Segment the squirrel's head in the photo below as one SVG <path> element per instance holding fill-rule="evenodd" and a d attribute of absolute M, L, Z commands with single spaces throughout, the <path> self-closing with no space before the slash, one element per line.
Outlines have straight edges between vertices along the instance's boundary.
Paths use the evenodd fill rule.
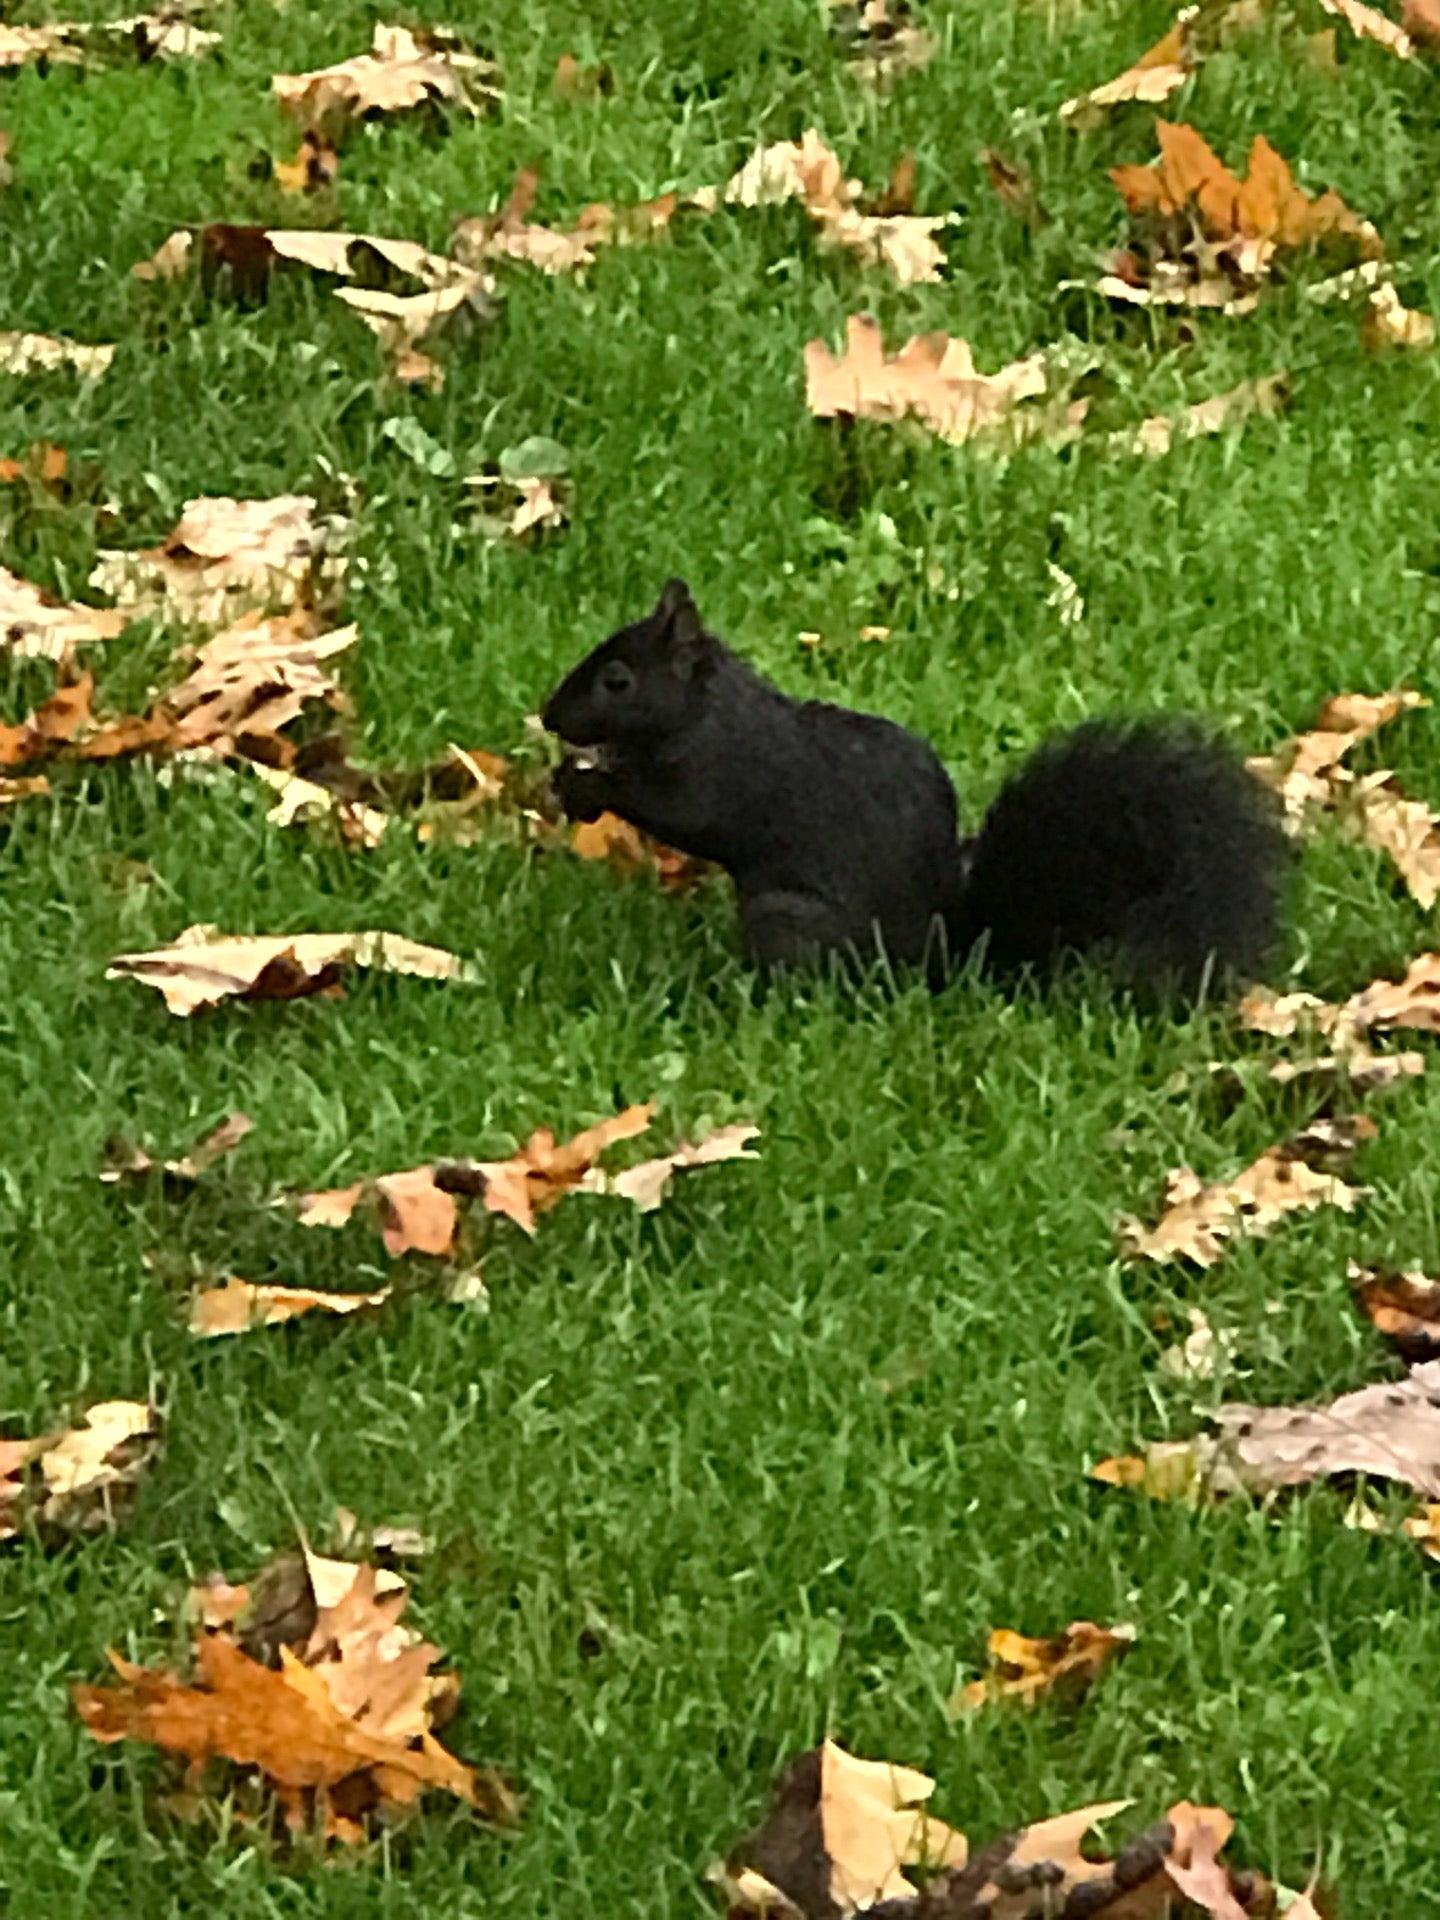
<path fill-rule="evenodd" d="M 637 743 L 661 739 L 680 731 L 697 717 L 701 685 L 717 661 L 719 643 L 705 631 L 687 585 L 677 578 L 667 582 L 653 611 L 642 620 L 623 628 L 597 647 L 568 674 L 546 703 L 541 717 L 546 728 L 572 746 Z"/>

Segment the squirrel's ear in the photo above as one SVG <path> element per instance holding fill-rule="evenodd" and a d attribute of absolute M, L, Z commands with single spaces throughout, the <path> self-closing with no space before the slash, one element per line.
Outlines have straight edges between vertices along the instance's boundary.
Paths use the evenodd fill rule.
<path fill-rule="evenodd" d="M 656 610 L 655 618 L 663 631 L 669 658 L 678 671 L 687 676 L 694 673 L 707 652 L 707 637 L 689 589 L 683 580 L 672 578 L 664 585 Z"/>

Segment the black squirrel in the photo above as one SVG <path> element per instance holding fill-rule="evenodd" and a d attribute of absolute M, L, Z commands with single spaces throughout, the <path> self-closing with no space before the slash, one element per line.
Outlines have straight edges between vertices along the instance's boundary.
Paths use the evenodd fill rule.
<path fill-rule="evenodd" d="M 973 839 L 959 837 L 955 789 L 931 745 L 889 720 L 780 692 L 705 629 L 686 584 L 669 580 L 653 612 L 605 640 L 564 679 L 545 705 L 542 722 L 571 749 L 555 773 L 555 794 L 567 816 L 584 822 L 608 810 L 670 846 L 724 866 L 735 884 L 748 952 L 764 968 L 836 954 L 923 965 L 938 982 L 978 946 L 985 967 L 1001 976 L 1049 966 L 1069 953 L 1105 955 L 1134 985 L 1200 990 L 1210 977 L 1257 972 L 1275 937 L 1287 850 L 1271 797 L 1224 746 L 1185 721 L 1092 721 L 1040 747 L 1003 789 Z"/>

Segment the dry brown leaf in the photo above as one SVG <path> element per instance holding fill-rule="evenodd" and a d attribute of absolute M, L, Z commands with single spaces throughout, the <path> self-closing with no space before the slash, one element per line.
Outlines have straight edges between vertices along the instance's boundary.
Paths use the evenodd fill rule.
<path fill-rule="evenodd" d="M 143 1150 L 122 1141 L 109 1145 L 98 1177 L 103 1183 L 112 1184 L 126 1178 L 146 1175 L 158 1170 L 178 1180 L 194 1182 L 222 1158 L 234 1151 L 253 1129 L 253 1120 L 244 1112 L 233 1112 L 184 1155 L 174 1160 L 157 1161 Z"/>
<path fill-rule="evenodd" d="M 586 1183 L 589 1191 L 611 1194 L 630 1200 L 641 1212 L 651 1212 L 663 1204 L 674 1174 L 734 1159 L 755 1159 L 759 1156 L 749 1150 L 749 1142 L 759 1136 L 759 1129 L 749 1125 L 733 1125 L 717 1129 L 694 1144 L 684 1143 L 671 1154 L 641 1163 L 616 1175 L 593 1172 Z"/>
<path fill-rule="evenodd" d="M 905 74 L 924 69 L 934 57 L 938 44 L 933 34 L 914 24 L 909 0 L 830 0 L 832 31 L 846 44 L 852 66 L 866 83 L 884 90 Z"/>
<path fill-rule="evenodd" d="M 1153 1446 L 1145 1456 L 1117 1458 L 1100 1463 L 1091 1476 L 1115 1486 L 1136 1487 L 1160 1499 L 1190 1499 L 1243 1491 L 1262 1494 L 1332 1476 L 1359 1473 L 1402 1482 L 1429 1499 L 1440 1499 L 1440 1359 L 1414 1366 L 1401 1382 L 1382 1382 L 1344 1394 L 1328 1404 L 1273 1407 L 1228 1402 L 1212 1416 L 1217 1433 Z"/>
<path fill-rule="evenodd" d="M 625 873 L 654 872 L 667 892 L 686 892 L 715 870 L 706 862 L 664 846 L 613 814 L 603 813 L 591 822 L 579 823 L 569 829 L 569 844 L 573 853 L 586 860 L 606 860 Z"/>
<path fill-rule="evenodd" d="M 1233 1331 L 1222 1329 L 1218 1331 L 1212 1326 L 1202 1309 L 1192 1307 L 1188 1309 L 1190 1331 L 1182 1341 L 1164 1348 L 1158 1356 L 1158 1366 L 1174 1377 L 1188 1382 L 1213 1378 L 1219 1367 L 1232 1362 L 1238 1339 Z"/>
<path fill-rule="evenodd" d="M 1166 1872 L 1185 1897 L 1214 1920 L 1248 1920 L 1247 1910 L 1235 1896 L 1229 1871 L 1218 1859 L 1218 1851 L 1229 1835 L 1231 1824 L 1226 1817 L 1223 1827 L 1218 1827 L 1201 1818 L 1191 1841 L 1189 1861 L 1183 1864 L 1172 1859 L 1166 1861 Z"/>
<path fill-rule="evenodd" d="M 996 1629 L 987 1641 L 992 1671 L 961 1689 L 951 1702 L 951 1712 L 965 1713 L 1005 1699 L 1015 1699 L 1026 1705 L 1034 1705 L 1042 1695 L 1058 1693 L 1071 1698 L 1084 1692 L 1111 1661 L 1129 1651 L 1136 1638 L 1136 1629 L 1127 1623 L 1108 1629 L 1088 1621 L 1076 1621 L 1053 1637 L 1031 1638 L 1009 1629 Z"/>
<path fill-rule="evenodd" d="M 0 567 L 0 654 L 62 662 L 74 647 L 113 639 L 122 632 L 133 616 L 130 612 L 63 603 L 43 589 Z"/>
<path fill-rule="evenodd" d="M 343 1315 L 382 1305 L 389 1297 L 389 1288 L 362 1294 L 343 1294 L 282 1286 L 255 1285 L 231 1276 L 219 1287 L 197 1292 L 191 1304 L 189 1331 L 204 1338 L 238 1334 L 284 1322 L 316 1310 Z"/>
<path fill-rule="evenodd" d="M 963 1865 L 967 1855 L 964 1836 L 927 1815 L 925 1804 L 935 1788 L 931 1777 L 907 1767 L 859 1759 L 829 1740 L 792 1763 L 777 1789 L 774 1812 L 758 1832 L 736 1849 L 728 1863 L 736 1894 L 753 1911 L 847 1916 L 884 1900 L 914 1898 L 916 1888 L 905 1874 L 906 1867 Z"/>
<path fill-rule="evenodd" d="M 90 702 L 94 687 L 93 677 L 86 674 L 74 682 L 60 686 L 52 696 L 16 727 L 0 723 L 0 766 L 21 766 L 46 757 L 59 747 L 74 740 L 76 734 L 90 721 Z"/>
<path fill-rule="evenodd" d="M 1428 349 L 1436 343 L 1436 322 L 1429 313 L 1405 307 L 1393 285 L 1382 285 L 1370 294 L 1361 327 L 1362 342 L 1370 352 L 1392 348 L 1409 349 Z"/>
<path fill-rule="evenodd" d="M 857 205 L 861 184 L 847 179 L 838 156 L 812 127 L 797 141 L 760 145 L 718 196 L 726 204 L 754 207 L 798 200 L 816 224 L 824 244 L 856 253 L 864 263 L 885 266 L 900 283 L 936 282 L 947 257 L 934 235 L 949 222 L 947 216 L 863 214 Z"/>
<path fill-rule="evenodd" d="M 144 283 L 183 277 L 188 272 L 192 264 L 195 246 L 195 234 L 188 230 L 181 229 L 173 232 L 161 244 L 153 255 L 131 267 L 132 277 Z"/>
<path fill-rule="evenodd" d="M 111 1400 L 89 1406 L 77 1427 L 61 1433 L 16 1441 L 0 1441 L 0 1541 L 14 1535 L 29 1516 L 45 1527 L 91 1529 L 111 1523 L 117 1499 L 127 1494 L 153 1459 L 158 1445 L 159 1416 L 149 1403 Z"/>
<path fill-rule="evenodd" d="M 412 975 L 431 980 L 466 979 L 466 966 L 456 955 L 385 932 L 226 937 L 210 926 L 191 926 L 166 948 L 115 956 L 107 969 L 106 979 L 132 978 L 158 988 L 170 1012 L 183 1018 L 227 998 L 288 999 L 320 992 L 333 986 L 342 970 L 351 967 Z"/>
<path fill-rule="evenodd" d="M 1286 742 L 1272 755 L 1251 757 L 1248 769 L 1280 795 L 1290 831 L 1300 831 L 1316 813 L 1335 808 L 1344 782 L 1336 777 L 1349 751 L 1384 725 L 1403 714 L 1430 705 L 1425 696 L 1411 689 L 1396 689 L 1380 695 L 1346 693 L 1332 697 L 1322 708 L 1313 729 Z"/>
<path fill-rule="evenodd" d="M 1270 1149 L 1231 1181 L 1205 1184 L 1187 1167 L 1171 1172 L 1167 1182 L 1165 1213 L 1153 1229 L 1130 1217 L 1118 1223 L 1126 1256 L 1164 1263 L 1185 1259 L 1205 1268 L 1218 1262 L 1233 1239 L 1265 1237 L 1285 1215 L 1331 1205 L 1350 1212 L 1365 1195 L 1365 1190 L 1349 1185 L 1329 1168 L 1349 1157 L 1361 1143 L 1373 1138 L 1379 1129 L 1367 1116 L 1356 1115 L 1344 1120 L 1319 1120 L 1291 1140 Z"/>
<path fill-rule="evenodd" d="M 188 1688 L 173 1672 L 145 1669 L 111 1654 L 120 1686 L 76 1685 L 72 1697 L 82 1722 L 99 1741 L 142 1740 L 184 1755 L 194 1767 L 216 1755 L 258 1769 L 280 1790 L 294 1816 L 297 1796 L 304 1790 L 324 1791 L 357 1774 L 368 1773 L 382 1799 L 396 1805 L 410 1805 L 428 1785 L 444 1788 L 475 1806 L 477 1795 L 475 1775 L 427 1734 L 419 1746 L 371 1732 L 350 1719 L 334 1704 L 322 1678 L 285 1649 L 280 1673 L 258 1664 L 221 1633 L 203 1635 L 195 1648 L 200 1684 Z"/>
<path fill-rule="evenodd" d="M 104 374 L 112 363 L 116 350 L 115 345 L 85 345 L 51 335 L 19 331 L 0 331 L 0 374 L 27 375 L 36 372 L 70 367 L 84 377 L 94 379 Z"/>
<path fill-rule="evenodd" d="M 42 776 L 12 778 L 0 775 L 0 808 L 19 803 L 24 800 L 49 794 L 51 790 L 48 780 Z"/>
<path fill-rule="evenodd" d="M 1374 1055 L 1367 1043 L 1373 1035 L 1401 1029 L 1440 1032 L 1440 954 L 1428 953 L 1416 957 L 1402 980 L 1376 979 L 1344 1002 L 1330 1003 L 1302 991 L 1278 996 L 1259 988 L 1240 1002 L 1241 1023 L 1249 1030 L 1280 1037 L 1318 1033 L 1331 1039 L 1334 1053 L 1319 1060 L 1297 1063 L 1280 1062 L 1271 1068 L 1272 1077 L 1285 1080 L 1328 1069 L 1348 1076 L 1357 1087 L 1382 1086 L 1425 1072 L 1425 1056 L 1409 1052 L 1390 1055 Z"/>
<path fill-rule="evenodd" d="M 1010 161 L 996 149 L 987 147 L 980 150 L 979 158 L 986 168 L 989 183 L 1004 207 L 1018 219 L 1036 231 L 1049 223 L 1050 216 L 1037 194 L 1032 177 L 1027 169 Z"/>
<path fill-rule="evenodd" d="M 1422 802 L 1407 797 L 1388 770 L 1366 776 L 1348 780 L 1339 786 L 1341 822 L 1361 843 L 1386 854 L 1396 868 L 1412 897 L 1427 911 L 1440 895 L 1440 817 Z"/>
<path fill-rule="evenodd" d="M 343 1591 L 335 1598 L 323 1598 L 314 1578 L 315 1557 L 308 1556 L 318 1604 L 315 1625 L 303 1653 L 304 1663 L 319 1674 L 335 1707 L 348 1718 L 385 1738 L 417 1740 L 430 1730 L 436 1694 L 453 1694 L 459 1687 L 452 1677 L 433 1676 L 430 1671 L 440 1652 L 398 1620 L 409 1600 L 403 1580 L 367 1566 L 351 1567 Z"/>
<path fill-rule="evenodd" d="M 205 1628 L 212 1630 L 232 1625 L 251 1607 L 251 1591 L 247 1585 L 234 1586 L 218 1574 L 212 1574 L 191 1588 L 186 1600 L 186 1614 Z"/>
<path fill-rule="evenodd" d="M 1359 0 L 1320 0 L 1327 12 L 1342 19 L 1358 37 L 1373 39 L 1400 58 L 1411 59 L 1416 49 L 1408 32 L 1387 18 L 1385 14 Z"/>
<path fill-rule="evenodd" d="M 507 199 L 495 214 L 466 218 L 455 224 L 453 243 L 457 259 L 471 268 L 496 260 L 511 260 L 533 265 L 549 275 L 574 271 L 592 265 L 597 248 L 608 245 L 649 241 L 667 229 L 680 203 L 674 192 L 630 207 L 614 208 L 602 202 L 583 207 L 572 229 L 555 229 L 528 219 L 538 193 L 539 175 L 533 167 L 518 172 Z"/>
<path fill-rule="evenodd" d="M 1078 430 L 1085 403 L 1069 408 L 1060 423 L 1048 417 L 1042 409 L 1025 410 L 1021 403 L 1043 396 L 1048 389 L 1045 356 L 1039 352 L 987 376 L 977 371 L 967 342 L 938 332 L 914 337 L 887 359 L 879 325 L 867 316 L 852 316 L 847 322 L 847 346 L 837 358 L 823 340 L 810 340 L 805 349 L 807 405 L 816 418 L 846 416 L 895 421 L 911 417 L 945 440 L 958 444 L 988 436 L 1018 442 L 1042 432 L 1057 443 Z"/>
<path fill-rule="evenodd" d="M 1351 1259 L 1347 1271 L 1361 1309 L 1381 1333 L 1390 1340 L 1407 1364 L 1416 1364 L 1440 1358 L 1440 1282 L 1417 1270 L 1404 1271 L 1363 1266 Z"/>
<path fill-rule="evenodd" d="M 1088 128 L 1098 124 L 1112 106 L 1134 101 L 1155 104 L 1173 94 L 1190 76 L 1197 58 L 1188 29 L 1189 19 L 1199 9 L 1187 8 L 1175 25 L 1126 71 L 1085 94 L 1064 101 L 1059 111 L 1061 119 L 1075 127 Z"/>
<path fill-rule="evenodd" d="M 1284 409 L 1290 397 L 1290 377 L 1284 372 L 1245 381 L 1228 391 L 1188 407 L 1178 416 L 1155 415 L 1145 420 L 1137 430 L 1112 435 L 1109 445 L 1117 451 L 1155 457 L 1168 453 L 1177 438 L 1181 440 L 1216 434 L 1253 416 L 1273 417 Z"/>
<path fill-rule="evenodd" d="M 46 440 L 33 442 L 22 459 L 0 458 L 0 484 L 17 484 L 27 481 L 37 488 L 60 498 L 65 498 L 69 458 L 64 448 Z M 0 145 L 0 161 L 3 161 L 3 145 Z"/>
<path fill-rule="evenodd" d="M 339 155 L 333 144 L 321 134 L 313 130 L 305 132 L 293 161 L 275 163 L 274 176 L 281 191 L 292 194 L 312 194 L 326 190 L 334 184 L 339 172 Z M 161 277 L 155 274 L 141 274 L 137 268 L 131 270 L 140 278 Z M 181 236 L 171 235 L 172 242 Z"/>
<path fill-rule="evenodd" d="M 139 551 L 102 551 L 89 584 L 111 595 L 131 618 L 143 614 L 214 627 L 226 626 L 244 613 L 325 605 L 338 591 L 347 567 L 342 553 L 350 535 L 349 523 L 339 516 L 319 517 L 312 496 L 287 495 L 265 500 L 199 498 L 188 501 L 177 525 L 159 546 Z"/>
<path fill-rule="evenodd" d="M 441 104 L 478 116 L 501 98 L 495 64 L 465 48 L 454 35 L 435 30 L 416 34 L 403 27 L 376 25 L 370 52 L 310 73 L 274 76 L 271 88 L 283 109 L 312 126 Z"/>
<path fill-rule="evenodd" d="M 195 58 L 219 43 L 221 35 L 186 22 L 181 11 L 172 9 L 103 22 L 60 22 L 30 27 L 0 26 L 0 70 L 35 62 L 82 64 L 108 51 L 132 49 L 145 59 Z"/>
<path fill-rule="evenodd" d="M 597 1184 L 593 1170 L 601 1154 L 614 1143 L 646 1131 L 655 1111 L 654 1102 L 630 1107 L 558 1146 L 549 1130 L 539 1129 L 515 1155 L 503 1162 L 454 1161 L 418 1167 L 338 1189 L 302 1194 L 296 1203 L 302 1225 L 342 1226 L 371 1192 L 380 1201 L 384 1242 L 392 1256 L 411 1251 L 440 1255 L 452 1252 L 458 1220 L 456 1198 L 479 1198 L 485 1210 L 504 1215 L 533 1235 L 537 1215 L 556 1205 L 570 1191 L 609 1191 Z"/>

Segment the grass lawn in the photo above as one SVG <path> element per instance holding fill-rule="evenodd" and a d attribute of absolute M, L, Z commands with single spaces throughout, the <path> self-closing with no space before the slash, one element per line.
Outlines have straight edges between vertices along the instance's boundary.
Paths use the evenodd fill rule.
<path fill-rule="evenodd" d="M 1165 1021 L 1084 985 L 1007 1002 L 986 988 L 755 991 L 723 885 L 685 899 L 510 840 L 425 848 L 398 831 L 369 854 L 269 824 L 257 781 L 197 782 L 135 764 L 54 771 L 55 795 L 0 813 L 0 1410 L 7 1434 L 44 1431 L 91 1398 L 158 1395 L 167 1446 L 122 1528 L 51 1553 L 22 1540 L 0 1562 L 0 1885 L 23 1920 L 176 1915 L 680 1916 L 718 1911 L 703 1868 L 758 1817 L 779 1766 L 823 1735 L 938 1775 L 937 1811 L 976 1838 L 1089 1801 L 1133 1796 L 1145 1821 L 1183 1795 L 1236 1813 L 1235 1858 L 1300 1886 L 1318 1858 L 1349 1915 L 1440 1915 L 1426 1805 L 1440 1764 L 1440 1612 L 1427 1566 L 1406 1543 L 1344 1528 L 1345 1491 L 1314 1487 L 1278 1510 L 1161 1506 L 1087 1481 L 1099 1456 L 1194 1427 L 1219 1400 L 1326 1398 L 1396 1369 L 1349 1301 L 1345 1259 L 1439 1264 L 1440 1076 L 1379 1103 L 1363 1212 L 1294 1222 L 1200 1277 L 1119 1262 L 1112 1216 L 1150 1209 L 1170 1165 L 1225 1175 L 1309 1117 L 1303 1092 L 1264 1084 L 1228 1104 L 1194 1070 L 1256 1053 L 1223 1008 Z M 268 80 L 360 51 L 376 10 L 247 0 L 217 11 L 223 50 L 197 63 L 15 73 L 0 81 L 17 178 L 0 196 L 0 324 L 119 343 L 106 377 L 0 376 L 0 457 L 43 437 L 98 465 L 121 522 L 0 499 L 0 565 L 80 596 L 97 546 L 159 540 L 191 496 L 356 489 L 357 750 L 375 765 L 513 745 L 559 671 L 681 572 L 713 625 L 786 687 L 876 709 L 933 737 L 973 819 L 1018 757 L 1055 727 L 1112 708 L 1197 710 L 1250 752 L 1273 745 L 1340 688 L 1428 687 L 1440 600 L 1440 355 L 1365 353 L 1354 308 L 1312 304 L 1295 278 L 1244 319 L 1123 311 L 1073 289 L 1125 227 L 1107 167 L 1154 157 L 1153 108 L 1125 107 L 1096 134 L 1059 125 L 1058 102 L 1125 68 L 1171 21 L 1167 0 L 933 0 L 938 56 L 881 102 L 856 79 L 813 0 L 730 8 L 458 7 L 440 18 L 494 47 L 506 84 L 499 116 L 440 132 L 400 115 L 350 140 L 333 201 L 288 200 L 253 164 L 294 150 Z M 224 1821 L 180 1826 L 154 1804 L 167 1767 L 149 1748 L 96 1746 L 71 1713 L 68 1684 L 100 1677 L 107 1645 L 152 1664 L 174 1655 L 178 1596 L 211 1567 L 241 1579 L 306 1528 L 323 1540 L 336 1504 L 435 1535 L 411 1609 L 466 1682 L 452 1748 L 504 1768 L 527 1799 L 520 1828 L 499 1837 L 439 1802 L 386 1844 L 325 1858 Z M 304 274 L 251 310 L 129 276 L 176 224 L 219 219 L 331 224 L 445 245 L 453 217 L 493 208 L 523 164 L 541 167 L 540 220 L 725 179 L 754 146 L 816 127 L 873 186 L 913 148 L 921 211 L 957 211 L 945 283 L 910 287 L 820 248 L 798 208 L 695 219 L 658 246 L 608 249 L 583 277 L 506 272 L 499 320 L 450 353 L 440 394 L 388 385 L 365 327 Z M 657 1094 L 659 1142 L 754 1118 L 762 1160 L 697 1175 L 654 1217 L 576 1199 L 524 1237 L 496 1229 L 486 1314 L 450 1304 L 423 1261 L 388 1312 L 202 1344 L 185 1331 L 184 1299 L 197 1274 L 357 1289 L 395 1276 L 370 1226 L 316 1235 L 267 1203 L 280 1185 L 323 1186 L 444 1155 L 503 1156 L 540 1124 L 564 1133 Z M 1209 62 L 1169 106 L 1238 166 L 1257 132 L 1379 227 L 1410 305 L 1440 310 L 1439 82 L 1299 0 Z M 897 337 L 937 326 L 968 337 L 984 370 L 1071 335 L 1101 364 L 1103 417 L 1125 426 L 1284 367 L 1296 376 L 1291 411 L 1143 462 L 1089 444 L 998 460 L 879 428 L 837 436 L 804 411 L 802 345 L 868 309 Z M 185 1024 L 103 964 L 199 921 L 255 932 L 382 926 L 477 957 L 478 988 L 362 977 L 345 999 L 225 1008 Z M 1329 836 L 1306 849 L 1285 962 L 1298 985 L 1343 994 L 1436 942 L 1379 857 Z M 535 433 L 570 449 L 577 503 L 569 532 L 533 550 L 454 532 L 455 486 L 420 471 L 384 429 L 405 417 L 472 465 Z M 1078 1711 L 947 1718 L 945 1701 L 998 1624 L 1044 1633 L 1083 1617 L 1136 1622 L 1138 1647 Z M 119 1130 L 176 1151 L 237 1106 L 256 1132 L 192 1194 L 120 1194 L 95 1179 L 103 1141 Z M 1233 1333 L 1248 1373 L 1185 1384 L 1156 1365 L 1190 1304 Z M 1440 722 L 1419 713 L 1365 758 L 1440 801 Z M 174 643 L 142 628 L 95 658 L 107 695 L 138 698 Z M 1053 221 L 1034 235 L 995 198 L 977 153 L 989 144 L 1030 169 Z M 614 67 L 613 99 L 557 100 L 550 79 L 562 52 Z M 0 671 L 7 721 L 49 691 L 45 669 Z M 1074 577 L 1085 617 L 1060 621 L 1048 562 Z M 1306 36 L 1336 26 L 1338 69 L 1305 58 Z"/>

